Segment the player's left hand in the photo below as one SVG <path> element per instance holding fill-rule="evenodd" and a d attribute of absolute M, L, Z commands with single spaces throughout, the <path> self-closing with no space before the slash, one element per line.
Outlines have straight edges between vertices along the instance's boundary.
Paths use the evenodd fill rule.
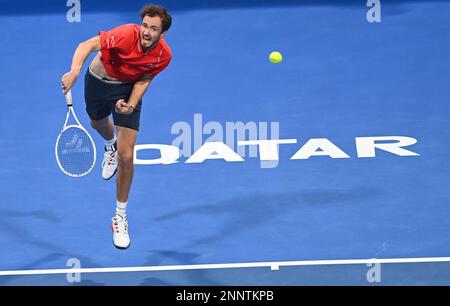
<path fill-rule="evenodd" d="M 116 113 L 121 114 L 127 115 L 131 114 L 134 110 L 134 108 L 130 105 L 123 99 L 121 99 L 116 102 L 115 109 Z"/>

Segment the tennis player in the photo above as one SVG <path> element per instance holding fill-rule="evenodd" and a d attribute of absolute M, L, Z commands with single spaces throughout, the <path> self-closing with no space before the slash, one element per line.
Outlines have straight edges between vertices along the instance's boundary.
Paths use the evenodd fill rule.
<path fill-rule="evenodd" d="M 64 93 L 71 89 L 78 77 L 84 63 L 92 52 L 98 51 L 85 75 L 85 94 L 86 110 L 91 120 L 91 125 L 105 140 L 105 149 L 102 175 L 105 180 L 111 179 L 117 171 L 116 184 L 117 207 L 115 215 L 112 220 L 114 246 L 120 249 L 127 249 L 131 243 L 128 231 L 128 222 L 126 214 L 126 210 L 134 169 L 134 147 L 139 129 L 142 102 L 142 98 L 154 77 L 168 66 L 172 56 L 171 51 L 164 38 L 171 25 L 172 20 L 171 16 L 164 7 L 156 5 L 145 5 L 140 12 L 142 19 L 141 25 L 133 24 L 125 24 L 108 31 L 100 31 L 99 35 L 79 44 L 74 53 L 70 71 L 63 75 L 61 83 Z M 112 113 L 113 123 L 109 118 Z"/>

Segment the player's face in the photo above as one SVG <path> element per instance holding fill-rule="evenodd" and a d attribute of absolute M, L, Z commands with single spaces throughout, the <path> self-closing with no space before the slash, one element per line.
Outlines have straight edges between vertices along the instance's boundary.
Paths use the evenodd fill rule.
<path fill-rule="evenodd" d="M 160 38 L 164 37 L 164 33 L 162 33 L 162 25 L 161 18 L 158 16 L 153 17 L 145 16 L 142 21 L 141 28 L 141 44 L 143 48 L 147 49 L 151 47 L 158 42 Z"/>

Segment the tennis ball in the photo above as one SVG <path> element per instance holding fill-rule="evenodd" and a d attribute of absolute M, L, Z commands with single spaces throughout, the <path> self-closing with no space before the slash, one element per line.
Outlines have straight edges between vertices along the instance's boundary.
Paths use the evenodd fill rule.
<path fill-rule="evenodd" d="M 273 63 L 278 63 L 282 61 L 282 54 L 280 52 L 276 51 L 272 52 L 271 52 L 269 56 L 269 60 Z"/>

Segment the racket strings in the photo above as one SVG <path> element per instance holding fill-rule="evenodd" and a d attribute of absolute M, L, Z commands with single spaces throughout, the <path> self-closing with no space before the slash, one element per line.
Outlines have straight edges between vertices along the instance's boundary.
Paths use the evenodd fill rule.
<path fill-rule="evenodd" d="M 69 127 L 62 132 L 59 138 L 57 146 L 57 156 L 60 166 L 67 174 L 75 176 L 80 176 L 90 171 L 95 163 L 95 149 L 91 139 L 87 133 L 87 132 L 80 128 L 76 127 Z"/>

